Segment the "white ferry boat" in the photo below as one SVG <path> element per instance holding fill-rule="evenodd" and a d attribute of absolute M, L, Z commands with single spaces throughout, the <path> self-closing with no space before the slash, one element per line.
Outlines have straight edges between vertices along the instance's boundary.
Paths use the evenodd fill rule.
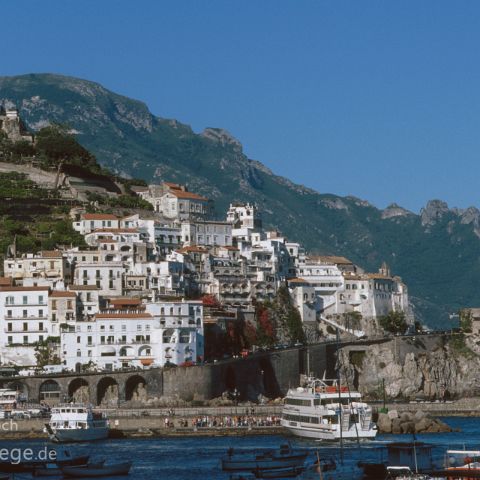
<path fill-rule="evenodd" d="M 296 436 L 312 438 L 320 440 L 361 439 L 373 439 L 376 435 L 378 429 L 372 421 L 372 408 L 367 404 L 361 401 L 361 396 L 360 392 L 350 391 L 346 386 L 339 386 L 336 380 L 322 380 L 310 378 L 306 387 L 299 387 L 295 389 L 289 389 L 284 401 L 281 424 Z"/>
<path fill-rule="evenodd" d="M 71 442 L 90 441 L 104 439 L 108 437 L 109 427 L 107 418 L 102 414 L 93 412 L 91 407 L 84 404 L 75 404 L 60 404 L 52 409 L 50 421 L 46 426 L 46 432 L 48 432 L 52 441 L 59 442 Z"/>

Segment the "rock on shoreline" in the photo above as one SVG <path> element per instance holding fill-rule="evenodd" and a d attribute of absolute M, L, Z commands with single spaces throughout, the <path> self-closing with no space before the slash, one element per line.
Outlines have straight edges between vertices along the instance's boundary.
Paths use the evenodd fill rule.
<path fill-rule="evenodd" d="M 415 414 L 408 412 L 404 412 L 400 413 L 396 410 L 392 410 L 387 413 L 379 413 L 378 415 L 377 426 L 380 433 L 404 434 L 425 433 L 432 433 L 451 432 L 452 430 L 447 424 L 437 419 L 432 417 L 424 412 L 419 410 Z"/>

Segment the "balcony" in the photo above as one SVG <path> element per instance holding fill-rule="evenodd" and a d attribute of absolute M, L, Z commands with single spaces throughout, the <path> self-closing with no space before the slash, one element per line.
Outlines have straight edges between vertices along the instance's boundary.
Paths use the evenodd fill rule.
<path fill-rule="evenodd" d="M 37 302 L 23 303 L 13 303 L 5 302 L 5 307 L 29 307 L 35 306 L 33 307 L 40 306 L 46 306 L 48 305 L 46 301 L 45 301 L 41 303 Z"/>
<path fill-rule="evenodd" d="M 26 334 L 31 333 L 48 333 L 48 330 L 46 329 L 30 328 L 27 330 L 17 328 L 9 330 L 8 328 L 4 328 L 4 332 L 7 333 L 14 333 L 12 334 L 18 333 L 22 333 Z"/>
<path fill-rule="evenodd" d="M 25 316 L 19 316 L 14 315 L 10 316 L 6 316 L 5 319 L 6 320 L 47 320 L 48 318 L 48 316 L 47 315 L 37 316 L 33 315 Z"/>

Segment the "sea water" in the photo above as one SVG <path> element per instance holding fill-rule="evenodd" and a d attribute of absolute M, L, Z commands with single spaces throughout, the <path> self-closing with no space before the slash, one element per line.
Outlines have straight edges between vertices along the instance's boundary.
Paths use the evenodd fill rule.
<path fill-rule="evenodd" d="M 254 452 L 277 447 L 289 440 L 295 446 L 311 449 L 311 460 L 315 459 L 317 450 L 321 458 L 328 459 L 333 458 L 338 463 L 343 455 L 344 463 L 353 465 L 361 461 L 379 461 L 385 458 L 385 446 L 389 441 L 414 441 L 413 435 L 379 435 L 375 441 L 355 442 L 347 442 L 341 452 L 338 443 L 330 444 L 288 436 L 272 435 L 260 436 L 208 436 L 105 440 L 91 443 L 54 446 L 54 448 L 67 448 L 75 455 L 90 454 L 92 462 L 105 457 L 106 464 L 132 460 L 133 466 L 129 478 L 151 480 L 203 480 L 228 479 L 229 475 L 221 471 L 220 460 L 228 448 L 233 447 L 236 452 Z M 434 444 L 433 453 L 435 462 L 441 462 L 446 449 L 480 449 L 480 418 L 449 417 L 441 419 L 458 431 L 439 434 L 420 434 L 415 436 L 415 440 Z M 39 440 L 0 441 L 0 448 L 14 449 L 24 449 L 29 448 L 35 451 L 45 448 L 46 442 Z"/>

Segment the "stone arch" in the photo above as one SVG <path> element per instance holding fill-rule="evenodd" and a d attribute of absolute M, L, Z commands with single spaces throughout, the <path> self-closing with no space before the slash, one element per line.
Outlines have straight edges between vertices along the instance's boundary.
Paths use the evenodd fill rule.
<path fill-rule="evenodd" d="M 68 388 L 68 397 L 71 401 L 75 402 L 84 403 L 89 403 L 89 383 L 83 378 L 75 378 L 69 383 Z"/>
<path fill-rule="evenodd" d="M 135 399 L 140 401 L 144 399 L 146 400 L 147 388 L 147 383 L 144 377 L 137 375 L 133 375 L 126 380 L 125 387 L 125 397 L 126 401 L 130 401 Z"/>
<path fill-rule="evenodd" d="M 39 390 L 39 400 L 51 405 L 59 403 L 61 399 L 61 388 L 58 382 L 54 380 L 50 379 L 45 381 L 40 385 Z"/>
<path fill-rule="evenodd" d="M 228 366 L 225 373 L 225 385 L 228 391 L 233 391 L 236 387 L 236 375 L 233 367 L 232 366 Z"/>
<path fill-rule="evenodd" d="M 97 405 L 102 405 L 118 406 L 119 396 L 119 387 L 117 382 L 114 378 L 110 377 L 104 377 L 100 379 L 97 385 Z"/>

